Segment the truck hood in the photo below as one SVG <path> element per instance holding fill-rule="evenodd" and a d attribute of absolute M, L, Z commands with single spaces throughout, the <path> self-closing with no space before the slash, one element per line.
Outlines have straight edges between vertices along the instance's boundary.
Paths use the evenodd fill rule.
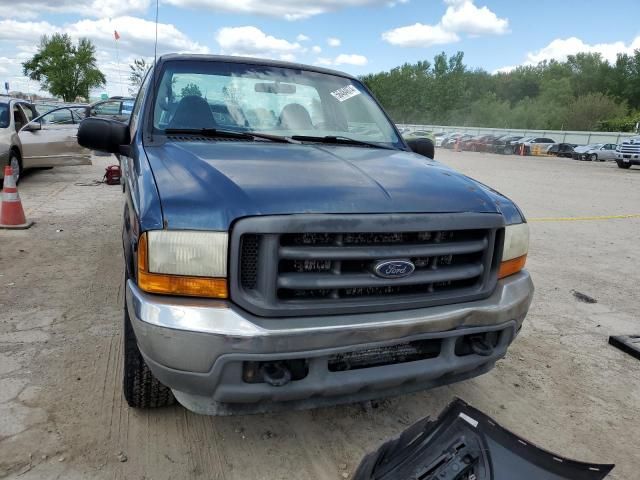
<path fill-rule="evenodd" d="M 227 230 L 234 220 L 243 216 L 303 213 L 347 214 L 352 213 L 440 213 L 465 212 L 501 213 L 495 192 L 439 163 L 410 152 L 360 147 L 310 144 L 282 144 L 259 142 L 216 141 L 180 141 L 145 147 L 159 193 L 165 228 Z"/>

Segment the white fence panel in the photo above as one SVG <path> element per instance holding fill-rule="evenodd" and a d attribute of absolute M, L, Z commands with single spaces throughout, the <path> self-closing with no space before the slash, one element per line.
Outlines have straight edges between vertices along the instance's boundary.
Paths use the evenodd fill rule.
<path fill-rule="evenodd" d="M 407 128 L 412 131 L 415 130 L 426 130 L 434 132 L 456 132 L 467 133 L 473 135 L 486 135 L 490 134 L 501 135 L 509 134 L 527 136 L 547 137 L 552 139 L 559 143 L 572 143 L 583 145 L 597 143 L 613 143 L 618 144 L 627 139 L 638 136 L 638 134 L 623 132 L 596 132 L 574 131 L 532 130 L 488 128 L 429 125 L 406 124 L 398 124 L 398 128 Z"/>

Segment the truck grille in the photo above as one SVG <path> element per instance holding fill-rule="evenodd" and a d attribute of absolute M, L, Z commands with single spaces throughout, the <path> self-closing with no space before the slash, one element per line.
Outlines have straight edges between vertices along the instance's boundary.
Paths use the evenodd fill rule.
<path fill-rule="evenodd" d="M 279 316 L 354 313 L 405 309 L 474 300 L 489 295 L 496 284 L 497 262 L 501 255 L 503 232 L 501 215 L 485 214 L 440 215 L 301 215 L 247 218 L 240 221 L 233 227 L 231 257 L 231 293 L 233 301 L 256 315 Z M 410 261 L 416 269 L 406 277 L 384 278 L 375 274 L 375 264 L 387 260 Z M 393 225 L 400 230 L 389 231 Z"/>
<path fill-rule="evenodd" d="M 640 154 L 640 143 L 633 143 L 635 144 L 627 143 L 622 143 L 619 148 L 621 153 L 634 154 Z"/>

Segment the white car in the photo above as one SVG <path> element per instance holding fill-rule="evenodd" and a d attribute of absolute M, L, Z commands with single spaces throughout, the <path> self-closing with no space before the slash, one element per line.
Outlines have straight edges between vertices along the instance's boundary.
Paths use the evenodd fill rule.
<path fill-rule="evenodd" d="M 615 161 L 616 159 L 616 152 L 617 144 L 607 143 L 609 144 L 593 144 L 574 148 L 573 159 L 595 161 L 608 161 L 606 160 Z"/>
<path fill-rule="evenodd" d="M 438 133 L 434 133 L 435 141 L 435 146 L 437 147 L 441 147 L 442 145 L 443 140 L 447 137 L 447 134 L 444 132 L 436 132 Z"/>

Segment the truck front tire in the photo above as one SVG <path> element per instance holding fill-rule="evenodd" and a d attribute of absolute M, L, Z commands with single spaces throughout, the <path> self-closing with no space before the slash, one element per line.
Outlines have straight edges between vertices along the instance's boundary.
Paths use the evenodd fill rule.
<path fill-rule="evenodd" d="M 630 163 L 625 163 L 621 161 L 617 161 L 617 166 L 622 169 L 628 169 L 632 166 L 631 165 Z"/>
<path fill-rule="evenodd" d="M 129 406 L 135 408 L 155 408 L 169 406 L 175 404 L 175 399 L 171 390 L 157 380 L 149 368 L 140 353 L 127 309 L 125 304 L 124 315 L 124 358 L 123 389 L 125 398 Z"/>

